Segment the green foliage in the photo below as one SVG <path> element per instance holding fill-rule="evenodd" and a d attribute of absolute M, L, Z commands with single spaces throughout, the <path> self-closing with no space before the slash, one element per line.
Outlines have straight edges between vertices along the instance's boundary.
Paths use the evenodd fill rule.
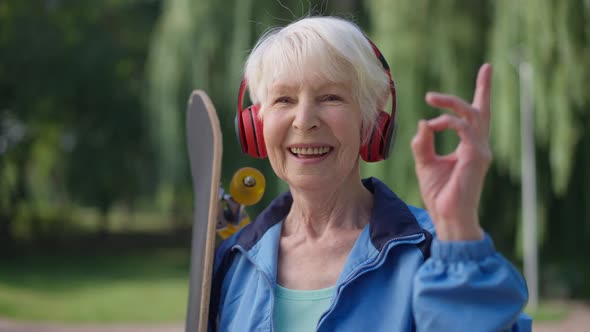
<path fill-rule="evenodd" d="M 19 223 L 32 223 L 31 229 L 43 229 L 34 225 L 59 215 L 65 218 L 71 203 L 93 205 L 105 212 L 116 202 L 124 200 L 132 204 L 149 186 L 147 179 L 151 174 L 150 151 L 141 108 L 141 98 L 144 62 L 152 24 L 158 12 L 157 3 L 134 1 L 112 1 L 99 3 L 46 1 L 12 1 L 0 3 L 0 99 L 0 139 L 5 143 L 0 155 L 0 172 L 8 175 L 0 181 L 0 206 L 4 207 L 0 214 L 2 225 L 9 225 L 19 218 Z M 11 230 L 0 227 L 0 239 L 10 239 Z M 9 133 L 20 126 L 23 134 L 11 140 Z"/>
<path fill-rule="evenodd" d="M 589 109 L 590 101 L 584 85 L 590 76 L 588 18 L 590 6 L 585 1 L 498 1 L 494 2 L 494 23 L 490 30 L 489 54 L 495 66 L 494 95 L 494 125 L 492 129 L 492 144 L 496 158 L 496 167 L 518 181 L 521 175 L 519 92 L 519 66 L 524 63 L 531 66 L 533 73 L 533 106 L 535 114 L 535 130 L 537 146 L 538 200 L 539 207 L 538 228 L 545 231 L 539 243 L 546 243 L 547 251 L 559 252 L 563 255 L 576 255 L 576 250 L 567 251 L 556 247 L 570 247 L 569 243 L 580 242 L 586 244 L 584 240 L 590 233 L 590 215 L 587 208 L 588 194 L 580 189 L 589 185 L 587 172 L 575 169 L 587 170 L 590 166 L 587 156 L 590 152 L 587 129 L 590 125 Z"/>
<path fill-rule="evenodd" d="M 519 116 L 518 107 L 519 87 L 517 66 L 521 63 L 528 63 L 532 66 L 534 75 L 534 99 L 536 136 L 539 147 L 547 150 L 551 169 L 553 191 L 558 195 L 563 195 L 568 188 L 568 184 L 576 158 L 572 153 L 581 140 L 582 128 L 588 125 L 588 107 L 590 100 L 585 88 L 585 84 L 590 76 L 588 21 L 590 6 L 584 1 L 506 1 L 495 1 L 495 23 L 491 28 L 491 61 L 496 64 L 495 85 L 495 120 L 500 123 L 493 128 L 493 140 L 499 166 L 508 170 L 511 175 L 518 178 L 520 171 L 520 150 L 518 145 L 519 137 Z"/>

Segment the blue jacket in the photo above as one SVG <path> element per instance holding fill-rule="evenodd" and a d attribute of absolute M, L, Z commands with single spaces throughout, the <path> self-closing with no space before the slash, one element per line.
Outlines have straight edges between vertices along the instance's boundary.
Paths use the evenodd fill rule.
<path fill-rule="evenodd" d="M 530 331 L 532 322 L 527 316 L 520 313 L 528 298 L 525 282 L 511 264 L 495 251 L 492 240 L 487 236 L 481 241 L 443 242 L 433 238 L 434 228 L 425 210 L 408 206 L 376 178 L 370 178 L 362 182 L 374 195 L 374 204 L 370 222 L 362 231 L 351 251 L 335 287 L 335 293 L 329 308 L 321 317 L 317 326 L 317 331 L 463 331 Z M 291 208 L 292 198 L 288 192 L 274 200 L 258 217 L 254 222 L 224 242 L 216 253 L 210 310 L 210 331 L 273 331 L 274 289 L 276 285 L 278 245 L 283 221 Z"/>

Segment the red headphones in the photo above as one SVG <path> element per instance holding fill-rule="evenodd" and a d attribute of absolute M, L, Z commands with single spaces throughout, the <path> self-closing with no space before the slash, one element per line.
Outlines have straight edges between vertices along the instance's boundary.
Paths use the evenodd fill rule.
<path fill-rule="evenodd" d="M 361 147 L 360 152 L 362 158 L 367 162 L 375 162 L 387 159 L 393 146 L 394 138 L 397 130 L 396 111 L 396 92 L 389 65 L 382 54 L 373 42 L 367 38 L 374 52 L 384 69 L 388 77 L 389 81 L 390 90 L 392 97 L 392 107 L 391 116 L 387 113 L 383 111 L 379 111 L 374 125 L 371 132 L 368 142 Z M 237 135 L 239 139 L 243 153 L 244 153 L 256 158 L 267 158 L 267 153 L 263 135 L 263 123 L 258 117 L 258 113 L 260 109 L 260 105 L 256 104 L 243 109 L 243 102 L 247 84 L 247 79 L 243 77 L 239 90 L 237 112 L 235 122 Z"/>

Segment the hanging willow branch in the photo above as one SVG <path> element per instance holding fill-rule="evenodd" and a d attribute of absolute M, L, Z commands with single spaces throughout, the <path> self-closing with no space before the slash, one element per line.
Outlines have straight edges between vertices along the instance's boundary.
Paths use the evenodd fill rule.
<path fill-rule="evenodd" d="M 496 64 L 495 85 L 495 120 L 501 123 L 493 128 L 493 140 L 499 165 L 506 168 L 515 177 L 519 178 L 520 151 L 517 144 L 518 140 L 519 115 L 518 110 L 518 76 L 514 67 L 520 62 L 528 62 L 534 69 L 534 101 L 537 145 L 548 150 L 553 182 L 552 187 L 557 194 L 562 195 L 567 189 L 573 165 L 576 159 L 575 152 L 584 120 L 587 116 L 590 99 L 585 88 L 590 77 L 588 34 L 580 33 L 588 30 L 590 7 L 587 1 L 516 1 L 502 0 L 495 2 L 494 23 L 491 30 L 492 39 L 490 52 L 492 60 Z"/>

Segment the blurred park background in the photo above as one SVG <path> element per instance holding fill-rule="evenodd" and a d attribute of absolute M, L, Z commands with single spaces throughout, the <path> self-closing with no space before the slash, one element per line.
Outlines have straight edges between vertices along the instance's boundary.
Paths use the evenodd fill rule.
<path fill-rule="evenodd" d="M 536 198 L 541 301 L 590 300 L 590 98 L 590 1 L 580 0 L 451 0 L 439 1 L 415 0 L 127 0 L 79 1 L 74 0 L 0 0 L 0 317 L 17 320 L 107 324 L 121 322 L 182 322 L 186 314 L 192 210 L 192 191 L 186 150 L 184 114 L 191 89 L 206 89 L 217 108 L 224 132 L 223 183 L 228 184 L 231 176 L 239 167 L 252 166 L 265 172 L 268 187 L 262 203 L 249 209 L 252 217 L 286 186 L 275 178 L 267 162 L 250 159 L 240 154 L 234 131 L 237 92 L 244 60 L 257 38 L 269 28 L 306 15 L 336 15 L 351 19 L 365 29 L 387 58 L 397 85 L 399 131 L 392 159 L 363 167 L 363 175 L 383 178 L 408 204 L 421 205 L 409 144 L 419 119 L 439 114 L 423 102 L 426 90 L 454 93 L 471 101 L 475 77 L 480 64 L 487 60 L 494 65 L 492 146 L 495 159 L 487 178 L 480 214 L 485 229 L 492 235 L 499 250 L 522 270 L 521 145 L 520 117 L 521 83 L 519 69 L 524 64 L 531 69 L 537 189 Z M 438 136 L 440 152 L 452 151 L 458 140 L 452 134 Z"/>

